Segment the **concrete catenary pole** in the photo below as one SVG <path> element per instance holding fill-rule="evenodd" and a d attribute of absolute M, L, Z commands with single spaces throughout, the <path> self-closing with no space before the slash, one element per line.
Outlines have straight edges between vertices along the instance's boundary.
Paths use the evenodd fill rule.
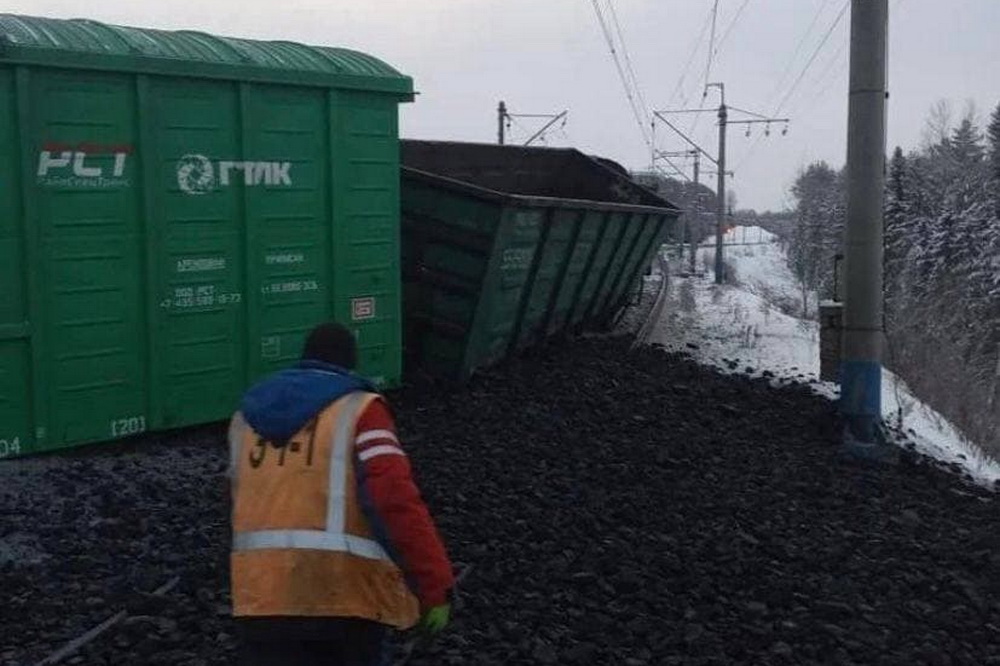
<path fill-rule="evenodd" d="M 874 446 L 879 440 L 881 416 L 881 375 L 883 319 L 882 253 L 886 115 L 888 0 L 852 0 L 847 168 L 848 200 L 845 238 L 843 348 L 841 367 L 841 409 L 846 421 L 845 446 L 854 454 L 874 453 Z"/>
<path fill-rule="evenodd" d="M 505 141 L 505 123 L 507 115 L 507 109 L 504 101 L 500 101 L 498 107 L 498 145 L 504 145 Z"/>
<path fill-rule="evenodd" d="M 694 198 L 690 212 L 691 222 L 689 225 L 690 232 L 689 273 L 694 274 L 696 267 L 696 257 L 698 244 L 700 241 L 701 226 L 699 217 L 700 191 L 699 181 L 700 177 L 700 152 L 696 150 L 692 152 L 694 157 L 693 176 L 693 184 Z"/>
<path fill-rule="evenodd" d="M 718 109 L 719 128 L 718 176 L 717 185 L 717 210 L 716 233 L 715 276 L 715 284 L 722 284 L 724 279 L 723 244 L 725 216 L 725 188 L 726 166 L 726 128 L 728 114 L 723 95 L 723 101 Z"/>

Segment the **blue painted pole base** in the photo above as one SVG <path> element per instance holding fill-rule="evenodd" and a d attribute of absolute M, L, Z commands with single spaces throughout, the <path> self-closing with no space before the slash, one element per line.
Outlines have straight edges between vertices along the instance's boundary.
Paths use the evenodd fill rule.
<path fill-rule="evenodd" d="M 898 461 L 898 449 L 886 440 L 882 424 L 881 401 L 881 364 L 869 361 L 843 361 L 840 370 L 841 389 L 840 408 L 845 421 L 843 440 L 840 453 L 844 457 L 862 462 L 878 464 L 893 464 Z"/>

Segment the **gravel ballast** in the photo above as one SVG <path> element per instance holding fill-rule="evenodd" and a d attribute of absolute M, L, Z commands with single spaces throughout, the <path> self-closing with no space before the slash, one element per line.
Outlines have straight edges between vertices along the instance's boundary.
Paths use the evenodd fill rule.
<path fill-rule="evenodd" d="M 876 469 L 845 462 L 837 456 L 839 428 L 834 405 L 801 384 L 777 388 L 765 380 L 724 374 L 652 348 L 629 353 L 627 339 L 593 339 L 553 348 L 482 375 L 460 390 L 414 386 L 393 397 L 404 442 L 457 567 L 468 567 L 452 627 L 437 643 L 416 648 L 408 664 L 1000 664 L 1000 522 L 994 493 L 970 485 L 924 458 L 906 453 L 895 467 Z M 231 664 L 236 643 L 228 613 L 228 496 L 222 428 L 147 438 L 143 445 L 0 463 L 0 624 L 0 665 L 31 665 L 122 609 L 129 615 L 64 662 L 82 664 Z M 180 583 L 161 597 L 150 594 L 176 576 Z"/>

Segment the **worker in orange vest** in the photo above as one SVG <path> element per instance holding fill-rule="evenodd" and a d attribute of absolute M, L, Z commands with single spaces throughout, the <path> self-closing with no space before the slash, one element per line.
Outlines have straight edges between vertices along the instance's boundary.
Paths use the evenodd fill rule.
<path fill-rule="evenodd" d="M 241 664 L 328 664 L 366 666 L 387 663 L 389 628 L 403 630 L 418 625 L 426 636 L 441 632 L 449 621 L 453 572 L 442 541 L 414 482 L 387 403 L 366 380 L 353 373 L 357 355 L 355 339 L 346 327 L 334 323 L 319 325 L 308 336 L 300 363 L 261 381 L 246 393 L 230 425 L 233 544 L 231 558 L 232 610 L 243 639 Z"/>

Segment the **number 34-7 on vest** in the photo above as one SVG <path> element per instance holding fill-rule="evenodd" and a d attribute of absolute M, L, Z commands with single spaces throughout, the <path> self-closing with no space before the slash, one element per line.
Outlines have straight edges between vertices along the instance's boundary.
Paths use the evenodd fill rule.
<path fill-rule="evenodd" d="M 258 469 L 266 462 L 280 466 L 285 466 L 286 462 L 297 462 L 309 467 L 313 465 L 316 431 L 316 424 L 314 420 L 303 429 L 308 436 L 308 440 L 304 441 L 293 439 L 283 446 L 277 447 L 271 442 L 259 437 L 249 451 L 249 461 L 251 468 Z"/>

